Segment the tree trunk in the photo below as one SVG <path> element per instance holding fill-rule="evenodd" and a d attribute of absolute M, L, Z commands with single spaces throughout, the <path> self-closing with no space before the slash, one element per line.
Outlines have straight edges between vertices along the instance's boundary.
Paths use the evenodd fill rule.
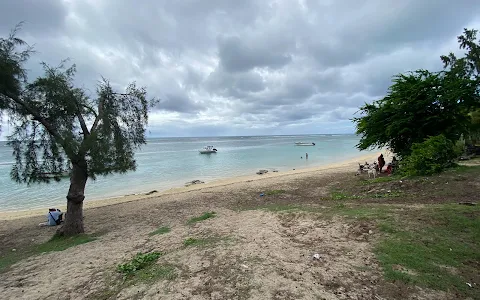
<path fill-rule="evenodd" d="M 57 234 L 65 236 L 71 236 L 84 233 L 83 216 L 83 211 L 84 191 L 88 176 L 87 175 L 87 165 L 85 160 L 82 159 L 74 163 L 72 161 L 72 167 L 73 167 L 70 180 L 71 181 L 67 197 L 67 208 L 64 225 L 57 231 Z"/>

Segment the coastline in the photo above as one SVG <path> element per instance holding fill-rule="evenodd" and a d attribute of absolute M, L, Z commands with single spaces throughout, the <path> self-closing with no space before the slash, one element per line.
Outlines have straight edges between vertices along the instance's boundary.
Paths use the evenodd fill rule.
<path fill-rule="evenodd" d="M 387 152 L 383 150 L 373 151 L 367 154 L 362 154 L 355 157 L 343 160 L 339 162 L 318 166 L 298 169 L 275 173 L 271 172 L 261 175 L 236 176 L 217 180 L 187 187 L 176 187 L 150 194 L 147 192 L 93 200 L 84 202 L 84 208 L 85 210 L 125 203 L 181 194 L 207 189 L 231 186 L 232 185 L 238 185 L 267 179 L 275 181 L 275 179 L 280 180 L 288 179 L 288 177 L 292 177 L 291 179 L 301 176 L 307 176 L 313 173 L 332 173 L 344 171 L 348 168 L 353 174 L 356 170 L 358 162 L 371 161 L 376 160 L 380 152 Z M 45 211 L 48 210 L 48 206 L 43 208 L 37 208 L 22 210 L 0 212 L 0 220 L 11 220 L 45 215 Z M 65 211 L 66 209 L 66 204 L 55 207 Z"/>

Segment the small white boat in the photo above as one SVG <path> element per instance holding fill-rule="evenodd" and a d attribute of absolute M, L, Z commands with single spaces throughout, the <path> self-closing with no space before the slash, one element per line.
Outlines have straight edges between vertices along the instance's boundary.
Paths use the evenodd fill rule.
<path fill-rule="evenodd" d="M 216 149 L 212 146 L 207 146 L 203 148 L 204 149 L 199 150 L 200 154 L 204 154 L 217 153 L 217 149 Z"/>
<path fill-rule="evenodd" d="M 295 142 L 295 145 L 298 146 L 315 146 L 315 143 L 311 142 L 310 143 L 304 142 Z"/>

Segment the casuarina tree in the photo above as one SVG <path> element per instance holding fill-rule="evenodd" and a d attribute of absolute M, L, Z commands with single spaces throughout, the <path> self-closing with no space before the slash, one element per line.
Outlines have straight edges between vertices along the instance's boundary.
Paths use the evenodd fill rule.
<path fill-rule="evenodd" d="M 44 65 L 44 75 L 29 83 L 24 65 L 32 52 L 32 48 L 16 36 L 19 26 L 8 37 L 0 39 L 0 114 L 6 114 L 13 129 L 8 139 L 13 151 L 15 162 L 11 171 L 11 176 L 15 181 L 28 184 L 58 181 L 67 173 L 70 178 L 70 185 L 67 195 L 67 208 L 64 225 L 57 232 L 64 235 L 74 235 L 84 232 L 83 213 L 84 192 L 88 178 L 115 173 L 123 173 L 136 169 L 134 151 L 146 142 L 145 134 L 149 110 L 156 101 L 147 99 L 146 88 L 138 87 L 133 82 L 121 93 L 115 91 L 110 83 L 104 79 L 99 83 L 95 97 L 90 97 L 85 90 L 74 86 L 75 65 L 66 68 L 64 63 L 54 68 Z"/>

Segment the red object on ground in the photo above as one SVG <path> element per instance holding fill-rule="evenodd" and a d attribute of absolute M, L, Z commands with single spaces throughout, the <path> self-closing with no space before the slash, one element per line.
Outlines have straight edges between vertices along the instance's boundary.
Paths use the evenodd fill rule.
<path fill-rule="evenodd" d="M 389 176 L 391 174 L 392 170 L 392 165 L 388 165 L 386 171 L 388 174 Z"/>

